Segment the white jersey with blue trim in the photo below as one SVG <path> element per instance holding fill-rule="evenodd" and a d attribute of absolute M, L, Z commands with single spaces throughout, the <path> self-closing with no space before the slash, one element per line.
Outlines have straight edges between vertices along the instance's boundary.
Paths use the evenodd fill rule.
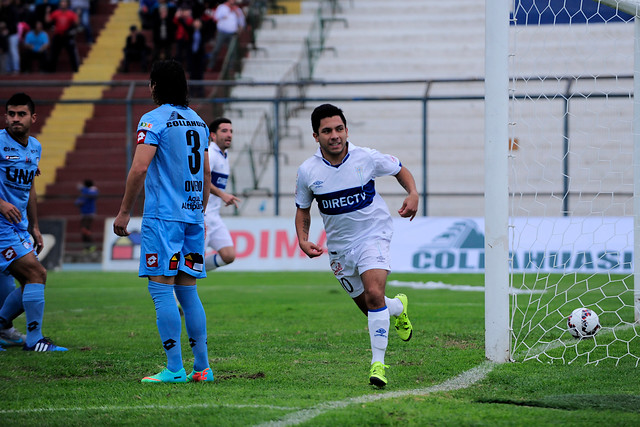
<path fill-rule="evenodd" d="M 204 223 L 203 200 L 204 158 L 207 154 L 209 133 L 208 127 L 195 111 L 188 107 L 164 104 L 142 116 L 137 129 L 137 143 L 155 146 L 157 150 L 148 168 L 145 183 L 145 201 L 143 217 L 197 224 Z"/>
<path fill-rule="evenodd" d="M 20 211 L 22 218 L 20 222 L 16 224 L 10 223 L 4 216 L 0 214 L 0 223 L 6 226 L 14 227 L 25 232 L 28 228 L 27 207 L 34 178 L 37 171 L 42 149 L 40 143 L 36 138 L 29 136 L 27 145 L 24 146 L 15 140 L 4 128 L 0 133 L 0 151 L 2 155 L 0 162 L 0 198 L 12 204 Z"/>
<path fill-rule="evenodd" d="M 222 190 L 226 190 L 228 180 L 230 173 L 229 161 L 227 157 L 227 153 L 220 150 L 219 147 L 213 145 L 209 151 L 209 159 L 211 171 L 211 185 L 216 187 Z M 207 217 L 210 214 L 218 215 L 223 201 L 218 196 L 211 195 L 208 202 L 206 213 Z"/>
<path fill-rule="evenodd" d="M 387 205 L 375 189 L 375 178 L 380 176 L 395 175 L 401 170 L 401 164 L 398 158 L 369 148 L 356 146 L 349 142 L 347 154 L 340 165 L 334 166 L 323 158 L 320 149 L 298 168 L 295 197 L 296 206 L 305 209 L 310 207 L 313 199 L 317 201 L 319 210 L 323 220 L 327 238 L 327 245 L 330 251 L 342 251 L 358 244 L 365 238 L 391 238 L 393 231 L 393 223 Z"/>

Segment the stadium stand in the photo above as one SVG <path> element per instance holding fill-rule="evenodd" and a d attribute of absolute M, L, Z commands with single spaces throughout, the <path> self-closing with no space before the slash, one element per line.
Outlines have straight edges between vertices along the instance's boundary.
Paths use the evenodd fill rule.
<path fill-rule="evenodd" d="M 147 85 L 148 73 L 134 67 L 130 73 L 122 73 L 121 68 L 124 42 L 131 25 L 140 25 L 137 10 L 138 2 L 120 2 L 109 6 L 95 16 L 96 41 L 90 49 L 86 49 L 79 71 L 75 73 L 56 73 L 50 76 L 78 82 L 113 82 L 110 86 L 85 84 L 81 86 L 63 87 L 57 91 L 52 90 L 51 102 L 68 100 L 101 99 L 108 101 L 95 103 L 69 103 L 59 102 L 52 106 L 40 120 L 41 129 L 37 131 L 38 138 L 42 141 L 45 152 L 42 162 L 42 176 L 39 180 L 37 189 L 40 196 L 39 213 L 41 218 L 62 218 L 66 219 L 65 254 L 67 261 L 98 261 L 100 256 L 99 244 L 95 252 L 85 253 L 81 238 L 80 215 L 74 203 L 78 195 L 78 186 L 84 179 L 92 179 L 100 190 L 96 217 L 93 227 L 94 241 L 102 242 L 105 218 L 115 215 L 119 207 L 127 171 L 127 112 L 121 101 L 129 98 L 139 101 L 132 105 L 132 118 L 134 122 L 152 106 Z M 243 32 L 240 38 L 242 47 L 251 42 L 249 32 Z M 218 78 L 219 70 L 205 73 L 205 79 L 214 80 Z M 138 81 L 131 93 L 129 81 Z M 121 100 L 115 104 L 107 100 Z M 140 209 L 142 204 L 138 203 L 135 208 Z M 152 39 L 148 29 L 147 38 Z"/>
<path fill-rule="evenodd" d="M 473 0 L 454 2 L 427 2 L 420 0 L 408 0 L 395 7 L 385 0 L 338 1 L 337 17 L 345 21 L 329 22 L 323 49 L 314 66 L 313 79 L 319 81 L 426 80 L 433 79 L 470 79 L 476 82 L 448 84 L 362 85 L 326 85 L 309 86 L 304 89 L 306 96 L 339 99 L 333 102 L 342 107 L 349 118 L 350 139 L 357 145 L 364 145 L 397 155 L 412 172 L 421 187 L 422 175 L 422 108 L 419 103 L 395 101 L 375 102 L 350 102 L 338 100 L 346 96 L 420 96 L 428 90 L 431 96 L 484 96 L 484 3 Z M 481 100 L 428 102 L 428 168 L 429 216 L 483 215 L 484 167 L 484 106 Z M 552 76 L 549 83 L 553 90 L 554 75 L 585 75 L 628 74 L 632 67 L 632 54 L 601 61 L 615 32 L 617 43 L 623 39 L 632 53 L 633 27 L 627 24 L 596 25 L 589 28 L 592 33 L 601 32 L 600 38 L 585 37 L 579 25 L 550 28 L 534 28 L 518 34 L 519 47 L 525 54 L 518 60 L 521 68 L 515 72 L 525 76 Z M 291 71 L 302 62 L 304 44 L 316 16 L 317 2 L 304 2 L 300 15 L 273 16 L 273 24 L 263 26 L 256 41 L 263 52 L 257 52 L 247 60 L 243 69 L 243 78 L 257 80 L 293 81 L 297 75 Z M 294 215 L 293 186 L 298 165 L 318 147 L 311 135 L 309 116 L 317 102 L 308 102 L 286 117 L 286 128 L 281 136 L 279 149 L 282 156 L 279 173 L 281 186 L 280 215 Z M 269 198 L 248 197 L 240 214 L 250 216 L 272 214 Z M 376 184 L 390 207 L 399 206 L 403 197 L 398 193 L 394 181 L 382 179 Z M 273 160 L 264 163 L 259 187 L 272 187 L 274 180 Z M 237 134 L 234 151 L 252 136 L 248 130 L 246 135 Z M 236 93 L 257 93 L 255 88 L 239 88 Z M 562 44 L 548 43 L 554 36 L 570 42 Z M 564 58 L 562 64 L 570 64 L 570 69 L 560 69 L 558 57 Z M 238 112 L 234 125 L 248 119 Z M 450 197 L 467 193 L 476 197 Z M 546 55 L 539 55 L 544 47 Z"/>

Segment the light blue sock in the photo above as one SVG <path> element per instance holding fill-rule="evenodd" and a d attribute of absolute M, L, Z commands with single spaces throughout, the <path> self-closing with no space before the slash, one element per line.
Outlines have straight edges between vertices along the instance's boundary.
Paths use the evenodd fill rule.
<path fill-rule="evenodd" d="M 44 295 L 45 285 L 37 283 L 25 284 L 22 296 L 22 300 L 26 316 L 27 330 L 27 334 L 26 345 L 30 347 L 36 344 L 39 340 L 43 338 L 42 331 L 42 323 L 44 311 L 45 301 Z"/>
<path fill-rule="evenodd" d="M 167 369 L 173 372 L 179 372 L 183 367 L 180 338 L 182 325 L 178 308 L 174 296 L 174 286 L 155 282 L 149 280 L 148 288 L 155 305 L 157 320 L 157 325 L 160 336 L 167 358 Z"/>
<path fill-rule="evenodd" d="M 176 295 L 184 311 L 185 323 L 189 338 L 190 345 L 194 356 L 194 370 L 201 371 L 209 367 L 207 343 L 206 315 L 200 299 L 195 285 L 191 286 L 187 286 L 175 285 L 175 291 Z"/>
<path fill-rule="evenodd" d="M 4 303 L 0 309 L 0 317 L 6 321 L 6 327 L 11 327 L 12 321 L 24 311 L 23 300 L 23 295 L 21 287 L 16 287 L 6 298 Z"/>

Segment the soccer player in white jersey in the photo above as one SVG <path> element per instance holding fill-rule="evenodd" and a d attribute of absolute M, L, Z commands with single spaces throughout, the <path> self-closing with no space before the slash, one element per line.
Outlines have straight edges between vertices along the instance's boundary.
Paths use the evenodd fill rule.
<path fill-rule="evenodd" d="M 374 180 L 378 176 L 393 175 L 408 194 L 398 212 L 400 216 L 412 220 L 417 213 L 419 197 L 413 176 L 400 162 L 397 158 L 369 148 L 355 146 L 348 141 L 348 131 L 346 119 L 341 109 L 330 104 L 322 104 L 314 110 L 311 117 L 314 138 L 319 145 L 317 152 L 299 167 L 296 185 L 295 200 L 297 208 L 295 219 L 295 225 L 300 248 L 311 258 L 321 255 L 324 249 L 309 240 L 309 230 L 311 221 L 310 210 L 312 202 L 315 197 L 324 223 L 331 267 L 335 276 L 363 313 L 367 316 L 372 354 L 369 381 L 373 386 L 384 387 L 387 383 L 384 358 L 387 346 L 390 316 L 396 316 L 395 327 L 402 340 L 409 341 L 412 335 L 412 326 L 407 314 L 407 295 L 399 294 L 392 298 L 385 297 L 386 278 L 390 270 L 390 244 L 393 231 L 392 219 L 386 204 L 375 189 Z"/>
<path fill-rule="evenodd" d="M 42 325 L 45 302 L 44 292 L 47 272 L 36 256 L 43 248 L 43 239 L 39 229 L 36 206 L 37 198 L 33 182 L 38 173 L 38 166 L 42 150 L 40 142 L 29 134 L 31 127 L 36 121 L 35 106 L 31 98 L 25 93 L 16 93 L 6 103 L 6 129 L 0 131 L 0 150 L 3 154 L 0 161 L 0 269 L 14 276 L 21 285 L 8 294 L 0 311 L 0 329 L 10 328 L 13 320 L 24 311 L 26 317 L 27 331 L 22 350 L 39 352 L 50 351 L 67 351 L 67 349 L 56 345 L 42 334 Z"/>
<path fill-rule="evenodd" d="M 145 198 L 141 230 L 140 264 L 139 277 L 148 277 L 148 288 L 155 306 L 157 327 L 167 358 L 167 367 L 157 374 L 142 378 L 144 383 L 182 383 L 190 381 L 214 381 L 208 358 L 206 316 L 196 288 L 196 279 L 207 277 L 204 268 L 204 212 L 209 198 L 210 172 L 208 156 L 209 128 L 196 112 L 189 107 L 188 87 L 183 67 L 174 60 L 154 62 L 150 75 L 150 88 L 153 100 L 159 106 L 142 116 L 137 129 L 137 147 L 127 179 L 121 207 L 113 225 L 115 235 L 126 236 L 130 234 L 127 229 L 133 204 L 144 184 Z M 192 372 L 187 375 L 183 365 L 181 346 L 181 319 L 174 292 L 184 312 L 185 323 L 194 360 Z"/>
<path fill-rule="evenodd" d="M 206 232 L 206 238 L 205 247 L 207 251 L 205 255 L 205 268 L 210 271 L 232 263 L 235 259 L 236 254 L 231 236 L 220 215 L 220 209 L 223 203 L 226 207 L 233 204 L 237 209 L 240 200 L 236 196 L 225 191 L 230 173 L 229 161 L 227 155 L 227 150 L 231 147 L 233 136 L 232 122 L 228 118 L 220 117 L 212 121 L 209 126 L 211 146 L 209 150 L 209 161 L 211 169 L 211 183 L 210 192 L 212 196 L 209 200 L 205 216 Z"/>

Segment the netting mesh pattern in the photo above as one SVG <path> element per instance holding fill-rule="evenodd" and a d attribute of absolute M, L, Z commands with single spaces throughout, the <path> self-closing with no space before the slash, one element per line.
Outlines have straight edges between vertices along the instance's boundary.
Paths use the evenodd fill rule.
<path fill-rule="evenodd" d="M 634 32 L 633 18 L 594 1 L 516 0 L 511 13 L 509 74 L 511 78 L 509 188 L 510 193 L 512 290 L 511 305 L 512 356 L 516 361 L 535 360 L 547 363 L 623 363 L 637 366 L 640 362 L 640 327 L 634 323 L 633 244 L 633 88 Z M 591 308 L 599 317 L 602 328 L 593 338 L 576 339 L 568 332 L 567 317 L 578 307 Z"/>

